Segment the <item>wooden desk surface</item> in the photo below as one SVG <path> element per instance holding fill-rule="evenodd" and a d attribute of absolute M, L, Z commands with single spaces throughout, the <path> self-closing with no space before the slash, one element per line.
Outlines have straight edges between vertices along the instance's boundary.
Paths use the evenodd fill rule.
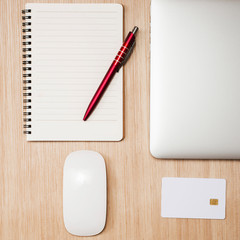
<path fill-rule="evenodd" d="M 1 52 L 0 72 L 1 76 L 0 89 L 0 138 L 1 149 L 0 156 L 0 239 L 5 240 L 39 240 L 79 239 L 130 240 L 175 239 L 194 240 L 235 240 L 240 239 L 240 223 L 239 219 L 240 205 L 240 161 L 206 160 L 158 160 L 153 158 L 149 151 L 149 81 L 150 54 L 149 45 L 150 19 L 150 0 L 132 1 L 113 1 L 124 4 L 124 35 L 135 25 L 139 26 L 140 30 L 137 37 L 137 45 L 133 55 L 124 69 L 124 91 L 125 105 L 124 115 L 125 139 L 120 142 L 26 142 L 25 137 L 22 133 L 22 91 L 21 68 L 21 11 L 26 1 L 22 0 L 1 0 L 0 24 L 1 38 Z M 108 208 L 106 229 L 100 234 L 94 237 L 80 238 L 71 235 L 64 229 L 62 210 L 62 175 L 65 158 L 71 151 L 87 149 L 98 151 L 104 156 L 107 168 L 108 186 Z M 200 177 L 223 178 L 227 179 L 227 197 L 226 220 L 218 220 L 165 219 L 160 217 L 161 181 L 163 176 L 176 177 Z M 50 2 L 74 2 L 78 3 L 83 1 L 47 1 Z"/>

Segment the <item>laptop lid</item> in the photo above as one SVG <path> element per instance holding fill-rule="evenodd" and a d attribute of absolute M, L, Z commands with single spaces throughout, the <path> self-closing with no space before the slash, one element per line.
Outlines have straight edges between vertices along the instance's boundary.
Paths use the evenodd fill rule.
<path fill-rule="evenodd" d="M 151 64 L 150 109 L 150 150 L 153 156 L 159 158 L 196 158 L 235 159 L 240 158 L 240 0 L 182 0 L 152 0 L 151 5 Z"/>

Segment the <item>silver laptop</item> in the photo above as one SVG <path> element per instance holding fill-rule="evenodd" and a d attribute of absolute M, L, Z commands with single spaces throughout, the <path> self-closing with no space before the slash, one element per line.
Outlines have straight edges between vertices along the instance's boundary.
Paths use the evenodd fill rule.
<path fill-rule="evenodd" d="M 150 151 L 155 158 L 163 158 L 236 159 L 240 159 L 240 0 L 152 0 L 151 5 L 151 82 L 150 105 Z"/>

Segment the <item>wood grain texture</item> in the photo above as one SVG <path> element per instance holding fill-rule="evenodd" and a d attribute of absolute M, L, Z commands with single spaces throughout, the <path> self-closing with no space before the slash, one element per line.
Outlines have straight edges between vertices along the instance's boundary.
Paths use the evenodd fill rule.
<path fill-rule="evenodd" d="M 124 4 L 124 36 L 136 24 L 139 28 L 136 48 L 124 70 L 124 140 L 120 142 L 27 142 L 22 132 L 22 91 L 21 68 L 21 11 L 27 1 L 21 0 L 0 0 L 1 33 L 0 92 L 0 142 L 1 146 L 0 159 L 0 240 L 41 240 L 60 240 L 84 239 L 109 240 L 138 240 L 142 239 L 150 240 L 154 239 L 173 240 L 179 239 L 188 240 L 240 240 L 240 222 L 239 217 L 240 207 L 240 161 L 206 160 L 158 160 L 152 157 L 149 151 L 149 86 L 150 48 L 149 44 L 150 36 L 150 1 L 137 0 L 113 1 Z M 62 212 L 62 175 L 65 158 L 70 152 L 85 149 L 95 150 L 101 153 L 105 159 L 107 168 L 108 188 L 108 208 L 106 229 L 100 234 L 94 237 L 81 238 L 70 235 L 64 228 Z M 173 177 L 200 177 L 223 178 L 227 179 L 227 197 L 226 220 L 166 219 L 160 217 L 161 178 L 166 176 Z M 58 2 L 79 3 L 85 1 L 37 1 L 33 0 L 30 2 Z M 109 1 L 90 1 L 94 2 L 111 2 Z"/>

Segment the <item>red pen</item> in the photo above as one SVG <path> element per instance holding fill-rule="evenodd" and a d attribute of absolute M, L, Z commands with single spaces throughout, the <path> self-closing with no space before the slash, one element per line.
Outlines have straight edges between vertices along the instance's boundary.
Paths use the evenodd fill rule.
<path fill-rule="evenodd" d="M 87 109 L 83 118 L 84 121 L 88 120 L 87 119 L 94 110 L 97 105 L 98 104 L 106 89 L 113 78 L 116 72 L 118 72 L 120 68 L 124 65 L 130 56 L 133 49 L 135 45 L 135 35 L 139 28 L 135 26 L 132 31 L 127 36 L 122 46 L 116 56 L 110 67 L 107 72 L 98 88 L 93 97 Z"/>

